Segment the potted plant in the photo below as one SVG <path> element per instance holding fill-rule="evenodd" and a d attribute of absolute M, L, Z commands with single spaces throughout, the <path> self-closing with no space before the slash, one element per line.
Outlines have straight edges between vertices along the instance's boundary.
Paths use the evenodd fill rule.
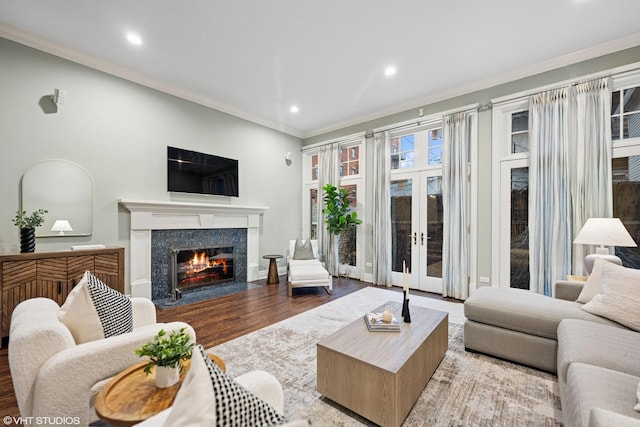
<path fill-rule="evenodd" d="M 44 214 L 48 212 L 46 209 L 38 209 L 27 216 L 26 211 L 17 211 L 13 221 L 16 226 L 20 228 L 20 234 L 21 252 L 35 252 L 35 228 L 41 226 L 44 222 Z"/>
<path fill-rule="evenodd" d="M 151 368 L 155 366 L 155 380 L 157 388 L 164 388 L 169 387 L 178 382 L 180 373 L 184 368 L 183 361 L 190 359 L 195 345 L 190 336 L 184 327 L 177 331 L 173 331 L 167 334 L 165 330 L 161 329 L 152 341 L 135 350 L 136 354 L 141 357 L 149 357 L 148 363 L 143 370 L 147 376 L 151 373 Z"/>
<path fill-rule="evenodd" d="M 323 213 L 325 214 L 325 221 L 330 239 L 334 236 L 340 236 L 340 243 L 343 249 L 339 252 L 342 254 L 341 264 L 348 263 L 347 247 L 355 242 L 355 227 L 363 222 L 357 217 L 357 213 L 351 209 L 349 195 L 348 191 L 342 188 L 338 188 L 332 184 L 328 184 L 323 187 L 324 195 L 323 197 L 324 205 Z"/>

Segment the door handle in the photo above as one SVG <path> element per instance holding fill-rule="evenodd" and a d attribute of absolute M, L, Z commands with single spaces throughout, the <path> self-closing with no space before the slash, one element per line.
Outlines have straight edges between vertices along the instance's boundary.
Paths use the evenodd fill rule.
<path fill-rule="evenodd" d="M 424 233 L 421 233 L 421 245 L 425 246 L 424 245 L 424 237 L 425 239 Z"/>
<path fill-rule="evenodd" d="M 413 234 L 409 234 L 407 235 L 411 238 L 409 239 L 413 238 L 413 244 L 417 244 L 417 234 L 415 231 Z"/>

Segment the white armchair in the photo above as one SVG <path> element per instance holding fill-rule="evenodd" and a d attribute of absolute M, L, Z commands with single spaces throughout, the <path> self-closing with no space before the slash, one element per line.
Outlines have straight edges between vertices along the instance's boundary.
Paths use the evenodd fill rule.
<path fill-rule="evenodd" d="M 69 329 L 59 320 L 57 315 L 60 308 L 55 301 L 45 298 L 32 298 L 21 303 L 13 310 L 9 341 L 9 364 L 17 402 L 22 417 L 47 417 L 54 422 L 53 417 L 77 417 L 80 425 L 86 425 L 97 419 L 93 407 L 95 396 L 109 378 L 140 361 L 134 350 L 152 339 L 161 328 L 170 331 L 185 327 L 195 340 L 195 331 L 184 322 L 156 323 L 155 305 L 145 298 L 131 298 L 133 313 L 133 332 L 76 345 Z"/>

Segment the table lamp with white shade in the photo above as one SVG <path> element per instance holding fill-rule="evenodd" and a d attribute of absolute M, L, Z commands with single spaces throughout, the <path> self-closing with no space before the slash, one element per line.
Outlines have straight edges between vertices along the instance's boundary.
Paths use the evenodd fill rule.
<path fill-rule="evenodd" d="M 62 220 L 56 220 L 52 228 L 51 227 L 51 231 L 59 231 L 58 235 L 64 235 L 64 233 L 69 231 L 73 231 L 73 230 L 68 220 L 60 219 Z"/>
<path fill-rule="evenodd" d="M 585 257 L 584 265 L 587 275 L 591 273 L 595 259 L 601 258 L 619 265 L 623 265 L 619 257 L 609 254 L 609 250 L 604 246 L 637 247 L 637 245 L 619 218 L 589 218 L 584 225 L 576 237 L 573 243 L 589 245 L 598 245 L 595 254 L 590 254 Z"/>

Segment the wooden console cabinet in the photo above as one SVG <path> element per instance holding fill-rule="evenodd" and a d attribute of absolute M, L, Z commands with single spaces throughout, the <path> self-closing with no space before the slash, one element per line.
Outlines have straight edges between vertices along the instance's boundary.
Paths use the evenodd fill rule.
<path fill-rule="evenodd" d="M 104 249 L 28 253 L 0 255 L 0 336 L 5 337 L 9 335 L 10 323 L 13 310 L 19 303 L 27 299 L 37 297 L 46 297 L 55 300 L 58 304 L 62 305 L 70 291 L 81 279 L 87 269 L 106 284 L 124 294 L 124 248 L 106 248 Z"/>

